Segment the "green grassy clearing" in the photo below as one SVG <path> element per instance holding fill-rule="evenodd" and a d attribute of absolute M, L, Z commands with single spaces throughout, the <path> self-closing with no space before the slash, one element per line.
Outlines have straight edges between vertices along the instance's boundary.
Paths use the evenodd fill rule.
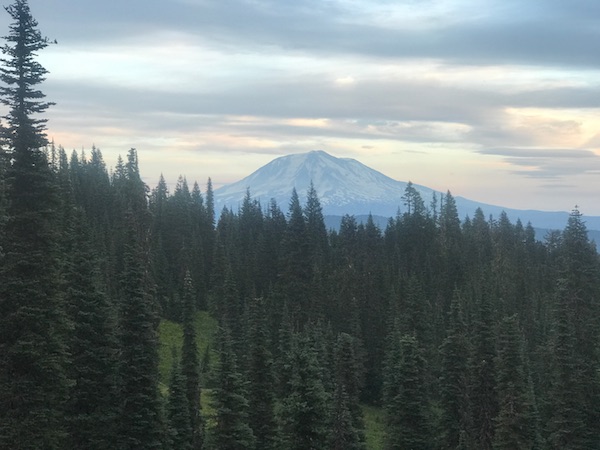
<path fill-rule="evenodd" d="M 159 327 L 159 371 L 161 384 L 167 386 L 169 381 L 171 366 L 172 368 L 172 349 L 175 348 L 178 355 L 180 355 L 183 338 L 183 334 L 182 325 L 168 320 L 161 320 Z M 207 347 L 213 348 L 213 341 L 217 326 L 217 322 L 205 311 L 198 311 L 195 316 L 195 324 L 198 349 L 198 357 L 201 362 Z"/>
<path fill-rule="evenodd" d="M 384 412 L 382 408 L 374 407 L 375 406 L 362 405 L 365 424 L 366 445 L 368 450 L 379 450 L 384 448 L 385 434 L 384 429 L 385 423 Z"/>
<path fill-rule="evenodd" d="M 161 384 L 161 391 L 166 395 L 172 363 L 172 348 L 175 348 L 179 355 L 183 339 L 183 333 L 181 324 L 166 320 L 162 320 L 159 326 L 159 336 L 160 340 L 159 353 L 159 368 Z M 366 445 L 368 450 L 378 450 L 384 448 L 384 413 L 382 408 L 366 405 L 362 405 L 365 424 Z M 199 356 L 201 361 L 207 347 L 214 348 L 213 343 L 217 327 L 217 323 L 207 312 L 201 311 L 196 313 L 195 322 Z M 211 389 L 203 389 L 201 398 L 203 414 L 209 421 L 212 414 L 211 393 Z"/>

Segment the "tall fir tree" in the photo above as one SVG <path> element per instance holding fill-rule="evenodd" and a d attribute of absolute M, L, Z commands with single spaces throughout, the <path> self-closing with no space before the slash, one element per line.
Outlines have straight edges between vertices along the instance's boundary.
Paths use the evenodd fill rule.
<path fill-rule="evenodd" d="M 65 447 L 64 406 L 69 383 L 66 376 L 65 313 L 57 288 L 59 265 L 57 247 L 56 213 L 59 207 L 52 172 L 42 148 L 47 142 L 44 130 L 46 119 L 34 117 L 45 111 L 52 104 L 44 100 L 44 95 L 37 87 L 43 80 L 47 72 L 36 60 L 37 52 L 48 45 L 47 39 L 42 36 L 25 0 L 17 0 L 5 8 L 12 20 L 4 47 L 0 79 L 6 86 L 0 87 L 0 101 L 9 108 L 2 131 L 4 148 L 9 154 L 10 164 L 6 169 L 5 217 L 0 220 L 4 222 L 3 256 L 0 263 L 0 387 L 0 447 L 26 449 L 57 449 Z"/>
<path fill-rule="evenodd" d="M 522 331 L 520 330 L 517 315 L 503 318 L 500 324 L 498 334 L 497 355 L 495 361 L 499 411 L 495 421 L 495 430 L 493 444 L 494 450 L 511 450 L 515 449 L 532 450 L 540 448 L 537 411 L 527 364 Z"/>
<path fill-rule="evenodd" d="M 440 381 L 440 403 L 442 410 L 440 423 L 442 430 L 441 442 L 444 449 L 455 450 L 460 448 L 461 442 L 466 440 L 470 432 L 468 364 L 469 360 L 470 348 L 468 340 L 467 329 L 463 314 L 460 293 L 455 292 L 453 297 L 449 314 L 447 335 L 440 348 L 442 367 Z"/>
<path fill-rule="evenodd" d="M 122 401 L 119 424 L 120 428 L 121 448 L 126 449 L 157 449 L 162 447 L 162 438 L 161 405 L 158 388 L 159 377 L 158 368 L 158 345 L 156 309 L 148 292 L 148 282 L 145 267 L 146 263 L 142 246 L 138 239 L 133 217 L 129 214 L 125 221 L 129 223 L 126 247 L 124 251 L 124 267 L 121 282 L 120 339 L 121 348 L 120 371 L 120 394 Z"/>
<path fill-rule="evenodd" d="M 327 448 L 329 435 L 328 430 L 330 422 L 328 415 L 328 396 L 322 381 L 322 371 L 320 367 L 316 350 L 306 334 L 302 333 L 294 336 L 290 361 L 292 369 L 291 377 L 288 381 L 287 395 L 282 400 L 280 412 L 282 427 L 283 448 L 291 450 L 323 450 Z"/>
<path fill-rule="evenodd" d="M 469 389 L 471 398 L 472 436 L 477 448 L 484 450 L 491 449 L 494 436 L 495 423 L 494 421 L 498 411 L 497 394 L 495 374 L 496 370 L 494 365 L 496 350 L 492 304 L 487 292 L 479 300 L 478 309 L 472 337 L 473 349 L 469 363 L 470 381 Z"/>
<path fill-rule="evenodd" d="M 309 283 L 311 278 L 312 268 L 309 261 L 309 250 L 307 238 L 306 222 L 297 192 L 293 189 L 288 215 L 288 224 L 283 243 L 282 266 L 281 281 L 284 292 L 289 301 L 290 310 L 294 318 L 303 326 L 308 321 L 310 298 L 305 294 L 309 289 Z"/>
<path fill-rule="evenodd" d="M 185 382 L 185 392 L 187 399 L 191 427 L 193 435 L 192 448 L 195 450 L 201 449 L 204 435 L 204 424 L 201 409 L 200 367 L 198 357 L 198 349 L 196 337 L 195 319 L 196 315 L 195 300 L 193 283 L 189 272 L 187 272 L 184 281 L 183 316 L 183 337 L 181 363 L 182 376 Z"/>
<path fill-rule="evenodd" d="M 327 234 L 322 209 L 317 192 L 311 181 L 307 194 L 307 200 L 304 208 L 304 212 L 306 219 L 306 228 L 308 244 L 309 260 L 310 265 L 317 269 L 321 269 L 328 259 L 328 252 L 329 248 Z"/>
<path fill-rule="evenodd" d="M 355 354 L 355 338 L 345 333 L 338 334 L 335 350 L 335 367 L 334 396 L 332 407 L 331 446 L 337 450 L 357 450 L 365 448 L 364 422 L 360 405 L 360 378 L 361 374 L 360 363 Z"/>
<path fill-rule="evenodd" d="M 177 353 L 174 349 L 173 354 L 173 363 L 171 369 L 171 376 L 169 386 L 168 409 L 168 443 L 170 448 L 174 450 L 193 450 L 193 433 L 188 400 L 186 393 L 186 381 L 182 373 Z"/>
<path fill-rule="evenodd" d="M 429 423 L 428 412 L 429 403 L 425 387 L 424 363 L 419 344 L 414 336 L 395 334 L 396 337 L 392 343 L 392 356 L 388 358 L 388 368 L 386 380 L 386 390 L 387 396 L 385 405 L 387 421 L 386 431 L 387 441 L 386 448 L 390 450 L 402 450 L 406 449 L 419 450 L 424 450 L 432 448 L 433 444 Z"/>
<path fill-rule="evenodd" d="M 590 449 L 594 448 L 588 441 L 589 437 L 586 422 L 586 410 L 581 406 L 586 404 L 586 393 L 580 367 L 582 363 L 579 359 L 577 353 L 577 342 L 576 331 L 574 327 L 574 310 L 572 304 L 572 295 L 567 284 L 564 279 L 558 281 L 556 292 L 556 309 L 555 314 L 552 352 L 553 364 L 553 376 L 550 396 L 549 400 L 551 412 L 547 425 L 548 445 L 552 450 L 565 449 L 571 450 L 580 449 Z"/>
<path fill-rule="evenodd" d="M 117 423 L 120 401 L 117 388 L 118 346 L 115 308 L 106 293 L 96 256 L 92 249 L 90 234 L 86 229 L 83 214 L 79 211 L 72 220 L 68 230 L 70 238 L 65 252 L 68 256 L 65 262 L 63 290 L 67 307 L 72 325 L 69 342 L 69 350 L 71 355 L 69 367 L 69 378 L 73 380 L 66 409 L 66 420 L 69 433 L 69 448 L 112 449 L 117 447 Z"/>
<path fill-rule="evenodd" d="M 265 303 L 264 298 L 255 298 L 249 302 L 248 325 L 248 350 L 247 367 L 248 379 L 249 423 L 255 436 L 257 449 L 272 450 L 279 448 L 277 425 L 275 414 L 275 378 L 272 353 L 269 349 L 269 339 Z"/>
<path fill-rule="evenodd" d="M 600 336 L 600 306 L 598 302 L 600 282 L 598 257 L 594 244 L 589 241 L 587 228 L 580 212 L 576 208 L 570 215 L 558 249 L 558 278 L 555 293 L 554 330 L 553 334 L 554 378 L 552 394 L 550 401 L 552 411 L 549 423 L 550 441 L 552 448 L 576 448 L 589 449 L 598 447 L 600 432 L 600 380 L 597 375 L 600 371 L 600 359 L 598 353 L 598 340 Z"/>
<path fill-rule="evenodd" d="M 213 450 L 250 450 L 255 448 L 255 438 L 249 424 L 248 411 L 249 405 L 247 395 L 247 384 L 239 367 L 233 347 L 233 342 L 228 329 L 223 327 L 219 330 L 218 341 L 218 360 L 214 375 L 215 386 L 212 395 L 214 413 L 212 426 L 208 428 L 205 448 Z"/>

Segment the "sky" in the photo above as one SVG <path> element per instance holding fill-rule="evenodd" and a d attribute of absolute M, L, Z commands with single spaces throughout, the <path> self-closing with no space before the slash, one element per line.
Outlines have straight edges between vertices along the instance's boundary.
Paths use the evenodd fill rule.
<path fill-rule="evenodd" d="M 48 137 L 68 151 L 89 151 L 94 145 L 100 149 L 109 168 L 133 146 L 138 152 L 143 178 L 153 189 L 161 173 L 172 186 L 180 175 L 204 185 L 210 176 L 215 187 L 239 180 L 276 157 L 319 149 L 338 157 L 351 157 L 397 180 L 408 181 L 482 202 L 520 209 L 571 210 L 576 204 L 585 215 L 600 215 L 600 26 L 600 2 L 594 0 L 331 0 L 75 0 L 29 0 L 31 11 L 45 37 L 59 41 L 40 52 L 38 59 L 50 72 L 41 88 L 55 104 L 48 112 Z M 7 31 L 10 18 L 4 12 L 0 26 Z"/>

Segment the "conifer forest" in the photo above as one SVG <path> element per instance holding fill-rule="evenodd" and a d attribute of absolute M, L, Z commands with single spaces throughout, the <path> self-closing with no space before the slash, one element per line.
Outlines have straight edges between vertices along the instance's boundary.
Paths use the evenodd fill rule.
<path fill-rule="evenodd" d="M 99 148 L 71 153 L 47 140 L 45 111 L 53 105 L 40 90 L 47 73 L 36 57 L 50 43 L 40 32 L 26 0 L 15 0 L 6 10 L 11 19 L 0 70 L 0 98 L 6 112 L 1 122 L 0 171 L 0 449 L 84 449 L 345 450 L 374 448 L 404 450 L 600 450 L 600 261 L 581 214 L 575 208 L 563 230 L 549 233 L 543 242 L 536 240 L 532 224 L 511 223 L 505 214 L 489 218 L 480 209 L 473 217 L 459 218 L 451 192 L 427 206 L 414 188 L 407 188 L 398 212 L 382 230 L 372 219 L 360 224 L 353 216 L 344 216 L 339 230 L 327 230 L 316 188 L 302 199 L 295 192 L 286 205 L 258 203 L 249 191 L 240 208 L 215 211 L 211 180 L 199 184 L 180 177 L 172 193 L 163 177 L 155 187 L 142 182 L 136 149 L 129 149 L 109 170 Z"/>

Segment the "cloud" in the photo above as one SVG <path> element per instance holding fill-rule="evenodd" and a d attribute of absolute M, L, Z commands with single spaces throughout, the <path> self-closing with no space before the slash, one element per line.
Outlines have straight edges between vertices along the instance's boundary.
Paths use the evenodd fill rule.
<path fill-rule="evenodd" d="M 570 2 L 567 7 L 558 0 L 540 2 L 488 2 L 485 7 L 472 2 L 448 1 L 448 6 L 441 10 L 435 8 L 436 2 L 421 2 L 416 6 L 398 2 L 387 2 L 382 6 L 374 2 L 360 2 L 299 0 L 295 2 L 234 0 L 218 1 L 149 1 L 139 0 L 94 2 L 90 0 L 64 0 L 52 3 L 42 0 L 32 0 L 31 8 L 47 33 L 65 40 L 71 45 L 87 46 L 91 43 L 124 43 L 135 40 L 141 43 L 151 35 L 163 31 L 184 33 L 207 45 L 234 48 L 238 51 L 271 51 L 275 49 L 322 55 L 356 55 L 368 58 L 431 58 L 459 64 L 514 64 L 587 67 L 599 68 L 596 46 L 600 33 L 594 21 L 600 14 L 600 8 L 584 1 Z"/>
<path fill-rule="evenodd" d="M 43 33 L 60 43 L 45 50 L 40 58 L 51 73 L 42 88 L 57 105 L 49 110 L 49 134 L 68 147 L 94 144 L 124 152 L 131 146 L 148 149 L 153 162 L 168 153 L 168 165 L 201 155 L 219 171 L 227 164 L 215 162 L 217 156 L 242 155 L 261 163 L 271 156 L 320 148 L 342 155 L 372 155 L 415 162 L 412 171 L 438 164 L 441 154 L 460 154 L 461 180 L 489 179 L 487 169 L 509 174 L 532 187 L 537 179 L 559 181 L 577 178 L 571 184 L 591 183 L 591 174 L 600 169 L 592 149 L 600 150 L 599 121 L 600 76 L 596 45 L 599 40 L 600 2 L 549 0 L 543 2 L 450 0 L 401 1 L 340 0 L 283 2 L 274 0 L 175 0 L 153 1 L 30 0 L 31 9 Z"/>
<path fill-rule="evenodd" d="M 488 148 L 477 151 L 481 154 L 503 156 L 517 158 L 599 158 L 593 151 L 582 149 L 557 149 L 553 148 L 549 149 L 529 148 Z"/>
<path fill-rule="evenodd" d="M 584 149 L 535 148 L 488 148 L 477 150 L 479 154 L 502 157 L 503 161 L 510 165 L 513 174 L 531 178 L 544 179 L 566 180 L 574 176 L 594 173 L 600 169 L 600 157 L 590 150 Z"/>

